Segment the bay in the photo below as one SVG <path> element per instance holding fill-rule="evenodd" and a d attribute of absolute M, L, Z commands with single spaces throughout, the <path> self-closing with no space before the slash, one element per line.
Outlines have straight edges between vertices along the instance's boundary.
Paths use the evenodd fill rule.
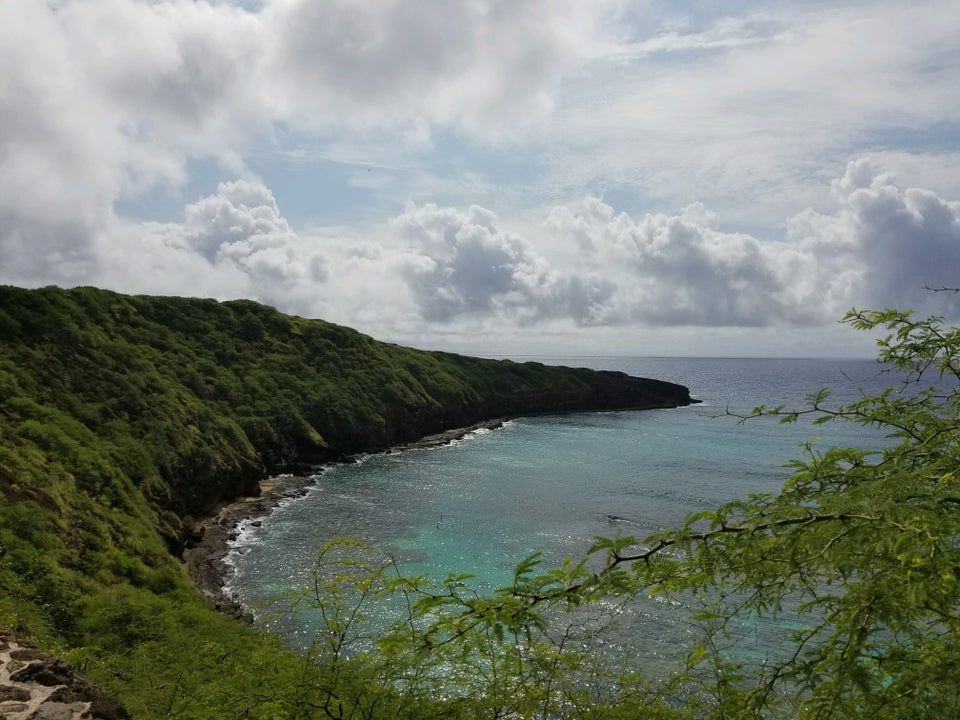
<path fill-rule="evenodd" d="M 326 468 L 304 497 L 286 501 L 263 520 L 244 522 L 230 557 L 235 573 L 228 589 L 261 615 L 284 608 L 283 594 L 307 584 L 321 544 L 347 534 L 390 553 L 403 574 L 427 574 L 439 579 L 452 572 L 476 574 L 479 589 L 508 585 L 515 564 L 535 552 L 543 552 L 545 565 L 583 556 L 595 536 L 643 535 L 681 523 L 688 514 L 752 493 L 775 493 L 789 474 L 784 464 L 803 455 L 817 434 L 825 438 L 812 446 L 849 445 L 872 448 L 885 442 L 880 432 L 848 423 L 780 425 L 769 417 L 741 423 L 729 413 L 743 414 L 760 404 L 800 407 L 805 395 L 830 386 L 838 404 L 898 383 L 873 360 L 569 357 L 531 358 L 541 362 L 615 370 L 682 383 L 700 403 L 682 408 L 633 412 L 590 413 L 513 419 L 497 430 L 480 431 L 445 447 L 368 456 L 359 462 Z M 648 668 L 670 658 L 693 628 L 684 601 L 644 599 L 631 607 L 630 635 Z M 307 611 L 272 621 L 295 644 L 307 646 L 317 627 Z M 778 635 L 753 629 L 751 653 L 774 652 Z"/>

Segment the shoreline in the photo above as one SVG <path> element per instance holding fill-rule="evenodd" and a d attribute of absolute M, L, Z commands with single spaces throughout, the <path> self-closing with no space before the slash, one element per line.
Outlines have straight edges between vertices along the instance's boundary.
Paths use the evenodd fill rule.
<path fill-rule="evenodd" d="M 284 499 L 302 497 L 316 481 L 316 477 L 324 471 L 325 466 L 318 466 L 312 473 L 300 475 L 286 474 L 265 477 L 259 481 L 259 494 L 241 497 L 217 504 L 208 516 L 198 522 L 195 528 L 192 541 L 188 543 L 182 554 L 182 561 L 195 587 L 205 598 L 211 608 L 246 622 L 252 622 L 253 618 L 235 598 L 227 597 L 224 592 L 231 570 L 225 559 L 232 549 L 230 543 L 236 538 L 240 521 L 262 518 L 270 514 Z M 496 419 L 477 423 L 467 427 L 448 430 L 407 443 L 398 444 L 380 452 L 397 453 L 412 450 L 442 447 L 481 429 L 496 429 L 502 427 L 506 420 Z"/>

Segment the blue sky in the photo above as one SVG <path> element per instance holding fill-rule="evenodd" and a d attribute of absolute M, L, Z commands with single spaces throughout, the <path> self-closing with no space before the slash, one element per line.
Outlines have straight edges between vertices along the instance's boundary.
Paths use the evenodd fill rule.
<path fill-rule="evenodd" d="M 814 355 L 872 355 L 872 342 L 836 323 L 848 308 L 900 306 L 956 316 L 957 297 L 923 288 L 960 285 L 960 9 L 955 0 L 843 2 L 657 2 L 653 0 L 270 0 L 244 2 L 179 0 L 4 0 L 0 13 L 0 282 L 25 286 L 94 284 L 127 292 L 254 298 L 293 313 L 340 322 L 393 342 L 481 354 Z"/>

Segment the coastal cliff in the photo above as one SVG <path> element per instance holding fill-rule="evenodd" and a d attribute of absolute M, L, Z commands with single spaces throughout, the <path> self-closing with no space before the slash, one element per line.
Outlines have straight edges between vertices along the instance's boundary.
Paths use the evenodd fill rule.
<path fill-rule="evenodd" d="M 178 559 L 195 523 L 223 501 L 257 493 L 259 480 L 270 473 L 383 449 L 454 428 L 496 418 L 543 413 L 670 407 L 691 403 L 686 387 L 614 373 L 472 358 L 446 353 L 418 351 L 377 341 L 349 328 L 287 315 L 255 302 L 127 296 L 93 288 L 26 290 L 0 286 L 0 625 L 40 644 L 59 648 L 143 717 L 164 717 L 157 709 L 200 696 L 204 681 L 224 692 L 222 669 L 209 658 L 188 657 L 198 640 L 227 651 L 237 684 L 255 672 L 259 683 L 269 682 L 256 663 L 297 663 L 271 641 L 207 612 Z M 197 687 L 189 694 L 181 679 L 187 671 Z"/>

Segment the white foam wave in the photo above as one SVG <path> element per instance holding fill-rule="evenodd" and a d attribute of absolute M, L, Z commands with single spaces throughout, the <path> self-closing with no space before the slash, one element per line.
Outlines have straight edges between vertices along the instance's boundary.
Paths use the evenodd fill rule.
<path fill-rule="evenodd" d="M 225 597 L 236 598 L 239 592 L 238 574 L 241 563 L 241 559 L 252 547 L 265 545 L 265 541 L 261 532 L 262 518 L 247 518 L 238 522 L 230 538 L 226 541 L 227 551 L 221 560 L 227 569 L 223 577 L 222 591 Z"/>
<path fill-rule="evenodd" d="M 262 537 L 261 529 L 263 520 L 262 518 L 248 518 L 241 521 L 237 524 L 233 538 L 228 542 L 228 546 L 235 548 L 243 548 L 256 545 L 263 545 L 264 541 Z"/>

